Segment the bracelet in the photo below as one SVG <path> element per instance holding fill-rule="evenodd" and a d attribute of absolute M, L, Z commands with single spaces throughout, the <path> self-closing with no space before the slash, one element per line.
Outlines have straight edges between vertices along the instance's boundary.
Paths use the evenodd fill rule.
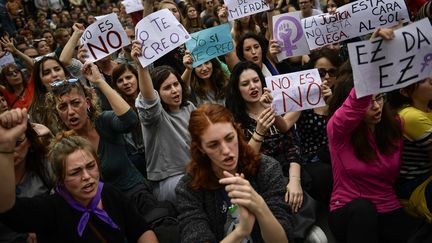
<path fill-rule="evenodd" d="M 263 141 L 264 140 L 260 140 L 256 138 L 252 135 L 252 137 L 251 137 L 254 141 L 258 143 L 262 143 Z"/>
<path fill-rule="evenodd" d="M 255 129 L 255 131 L 254 132 L 261 137 L 265 137 L 266 136 L 260 133 Z"/>
<path fill-rule="evenodd" d="M 290 176 L 289 179 L 293 178 L 297 178 L 298 181 L 301 181 L 301 178 L 297 176 Z"/>

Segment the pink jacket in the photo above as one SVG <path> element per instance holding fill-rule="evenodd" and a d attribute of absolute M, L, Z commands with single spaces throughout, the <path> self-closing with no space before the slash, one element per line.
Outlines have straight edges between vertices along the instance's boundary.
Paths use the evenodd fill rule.
<path fill-rule="evenodd" d="M 353 147 L 350 142 L 351 135 L 353 131 L 362 121 L 370 103 L 372 97 L 368 96 L 357 99 L 354 87 L 343 104 L 330 119 L 327 126 L 327 131 L 329 142 L 329 147 L 332 160 L 332 167 L 334 182 L 330 205 L 330 212 L 343 206 L 347 203 L 357 198 L 362 198 L 367 199 L 375 205 L 379 213 L 392 211 L 401 207 L 400 203 L 397 199 L 393 186 L 399 174 L 400 168 L 400 159 L 402 144 L 402 138 L 400 141 L 399 149 L 389 155 L 384 155 L 379 152 L 372 133 L 368 129 L 368 138 L 369 142 L 376 152 L 378 158 L 374 161 L 366 162 L 361 161 L 355 157 Z"/>

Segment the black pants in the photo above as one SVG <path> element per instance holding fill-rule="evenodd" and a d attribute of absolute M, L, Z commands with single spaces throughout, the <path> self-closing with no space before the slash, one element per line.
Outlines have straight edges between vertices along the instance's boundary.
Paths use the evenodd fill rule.
<path fill-rule="evenodd" d="M 374 204 L 367 200 L 362 198 L 357 198 L 347 204 L 343 207 L 330 212 L 329 219 L 330 228 L 338 241 L 342 243 L 391 243 L 406 243 L 415 232 L 419 229 L 422 224 L 422 222 L 412 218 L 401 208 L 387 213 L 378 213 Z"/>

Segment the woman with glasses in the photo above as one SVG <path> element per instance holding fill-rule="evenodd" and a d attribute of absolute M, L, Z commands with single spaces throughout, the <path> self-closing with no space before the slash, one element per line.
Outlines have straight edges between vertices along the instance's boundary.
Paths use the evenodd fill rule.
<path fill-rule="evenodd" d="M 432 77 L 430 77 L 401 89 L 391 92 L 389 98 L 390 103 L 398 112 L 403 122 L 404 147 L 402 153 L 402 162 L 400 175 L 395 188 L 399 198 L 407 200 L 416 200 L 416 196 L 426 199 L 421 205 L 411 205 L 417 201 L 411 202 L 407 205 L 411 211 L 432 223 L 432 187 L 431 178 L 432 167 L 431 163 L 432 159 Z M 416 206 L 422 209 L 418 211 L 409 206 Z"/>
<path fill-rule="evenodd" d="M 330 162 L 330 158 L 328 152 L 328 142 L 326 130 L 328 106 L 326 106 L 295 112 L 288 112 L 284 117 L 289 124 L 296 124 L 297 133 L 300 140 L 300 145 L 302 154 L 301 159 L 302 167 L 307 171 L 311 178 L 310 188 L 307 190 L 313 198 L 328 205 L 332 188 L 332 178 Z M 342 62 L 338 56 L 338 52 L 324 47 L 317 51 L 312 52 L 311 59 L 306 68 L 317 68 L 322 82 L 322 98 L 327 101 L 331 98 L 331 92 L 336 82 L 336 78 L 337 70 Z"/>
<path fill-rule="evenodd" d="M 394 117 L 387 105 L 383 94 L 370 95 L 358 98 L 353 87 L 353 76 L 350 64 L 346 62 L 340 69 L 339 81 L 336 86 L 329 104 L 329 119 L 327 129 L 334 181 L 330 204 L 329 225 L 336 239 L 341 242 L 383 242 L 406 243 L 420 225 L 405 212 L 396 196 L 394 186 L 399 174 L 401 153 L 403 144 L 400 120 Z"/>
<path fill-rule="evenodd" d="M 278 160 L 281 165 L 283 174 L 290 178 L 288 185 L 286 186 L 287 190 L 285 198 L 291 207 L 293 212 L 297 212 L 303 201 L 303 191 L 301 183 L 300 150 L 298 142 L 290 125 L 280 115 L 276 115 L 274 109 L 271 107 L 272 97 L 269 90 L 265 89 L 265 79 L 259 67 L 255 64 L 249 61 L 245 61 L 237 64 L 234 68 L 227 89 L 226 102 L 226 106 L 234 115 L 236 121 L 241 124 L 244 130 L 244 134 L 250 145 L 257 153 L 262 153 Z"/>
<path fill-rule="evenodd" d="M 18 68 L 16 64 L 6 64 L 2 69 L 0 75 L 0 82 L 5 88 L 4 90 L 0 90 L 3 94 L 10 108 L 29 108 L 33 97 L 34 92 L 34 88 L 33 79 L 25 80 L 22 71 Z"/>
<path fill-rule="evenodd" d="M 148 189 L 144 183 L 144 178 L 129 159 L 123 138 L 123 134 L 130 132 L 135 128 L 138 123 L 138 117 L 123 98 L 105 82 L 96 65 L 89 63 L 85 63 L 83 70 L 83 75 L 103 92 L 113 109 L 112 111 L 105 111 L 101 112 L 97 99 L 92 89 L 84 86 L 78 79 L 60 80 L 50 84 L 50 91 L 47 96 L 47 109 L 51 119 L 60 125 L 62 131 L 72 130 L 79 136 L 87 139 L 92 145 L 94 150 L 98 153 L 101 163 L 100 171 L 105 181 L 110 183 L 125 194 L 140 211 L 143 215 L 147 212 L 146 201 L 151 193 L 146 194 Z"/>
<path fill-rule="evenodd" d="M 56 185 L 54 194 L 45 196 L 39 196 L 31 198 L 15 198 L 13 157 L 15 142 L 24 133 L 27 123 L 27 110 L 16 109 L 0 115 L 0 168 L 0 175 L 2 179 L 0 186 L 0 213 L 0 220 L 13 229 L 22 232 L 35 232 L 40 242 L 126 242 L 148 242 L 153 243 L 158 242 L 154 232 L 150 230 L 148 225 L 138 213 L 135 207 L 131 205 L 122 193 L 110 185 L 100 181 L 101 176 L 99 170 L 101 166 L 98 159 L 97 153 L 92 144 L 84 138 L 66 133 L 59 134 L 52 142 L 50 147 L 49 158 L 51 162 Z"/>

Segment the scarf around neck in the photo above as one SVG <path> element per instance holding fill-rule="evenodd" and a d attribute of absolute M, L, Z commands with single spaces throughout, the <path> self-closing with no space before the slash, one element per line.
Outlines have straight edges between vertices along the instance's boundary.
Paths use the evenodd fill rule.
<path fill-rule="evenodd" d="M 90 217 L 90 213 L 94 213 L 98 218 L 109 225 L 115 229 L 120 229 L 109 216 L 106 211 L 97 207 L 98 204 L 101 199 L 101 193 L 103 188 L 104 182 L 99 181 L 96 195 L 93 197 L 87 207 L 84 206 L 73 198 L 71 194 L 63 187 L 59 185 L 55 189 L 58 194 L 73 208 L 83 213 L 81 217 L 77 227 L 78 235 L 81 237 Z"/>

